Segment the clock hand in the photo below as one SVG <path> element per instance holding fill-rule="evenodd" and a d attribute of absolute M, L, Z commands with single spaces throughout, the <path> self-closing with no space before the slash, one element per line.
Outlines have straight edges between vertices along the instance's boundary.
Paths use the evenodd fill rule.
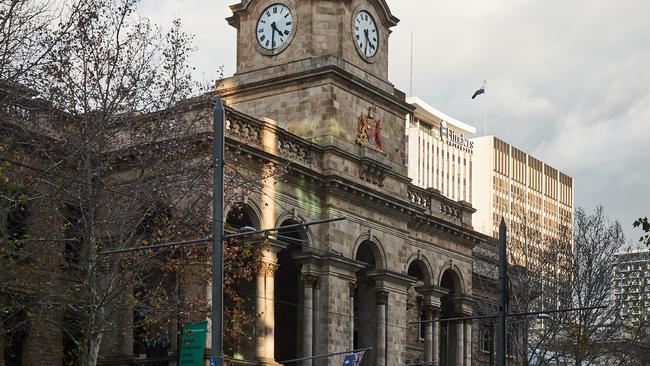
<path fill-rule="evenodd" d="M 367 49 L 369 42 L 370 44 L 369 33 L 367 29 L 365 30 L 364 31 L 364 32 L 366 40 L 365 49 L 364 53 L 367 54 Z"/>
<path fill-rule="evenodd" d="M 280 36 L 284 35 L 282 33 L 277 27 L 275 22 L 274 21 L 271 25 L 273 30 L 275 30 Z"/>

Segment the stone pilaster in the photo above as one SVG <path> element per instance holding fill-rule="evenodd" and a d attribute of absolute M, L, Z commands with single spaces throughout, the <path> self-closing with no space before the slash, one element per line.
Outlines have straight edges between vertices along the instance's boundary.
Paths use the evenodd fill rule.
<path fill-rule="evenodd" d="M 314 313 L 313 294 L 313 290 L 317 282 L 317 277 L 312 274 L 301 274 L 301 280 L 303 284 L 303 330 L 302 357 L 311 357 L 313 354 L 313 337 L 314 333 L 313 328 Z M 302 362 L 302 366 L 312 366 L 312 360 L 306 360 Z"/>
<path fill-rule="evenodd" d="M 472 362 L 472 320 L 465 320 L 464 323 L 465 330 L 464 335 L 464 366 L 471 366 Z"/>
<path fill-rule="evenodd" d="M 261 364 L 275 364 L 274 355 L 274 277 L 277 270 L 277 264 L 272 262 L 262 262 L 258 268 L 257 285 L 257 312 L 259 315 L 257 330 L 255 357 Z"/>
<path fill-rule="evenodd" d="M 464 334 L 464 320 L 454 322 L 455 332 L 455 348 L 454 357 L 455 365 L 462 366 L 464 363 L 464 341 L 465 343 Z"/>
<path fill-rule="evenodd" d="M 433 331 L 432 354 L 432 366 L 439 366 L 440 364 L 440 320 L 439 322 L 440 316 L 440 310 L 436 309 L 433 314 L 433 320 L 436 320 L 433 323 Z"/>
<path fill-rule="evenodd" d="M 377 312 L 377 319 L 376 342 L 375 346 L 376 352 L 376 366 L 386 366 L 386 331 L 387 321 L 386 310 L 388 299 L 388 292 L 386 291 L 380 290 L 376 292 Z"/>
<path fill-rule="evenodd" d="M 433 323 L 431 322 L 433 317 L 433 310 L 431 307 L 427 307 L 424 309 L 425 315 L 425 319 L 429 322 L 423 323 L 425 336 L 424 349 L 424 362 L 432 362 L 433 342 Z"/>

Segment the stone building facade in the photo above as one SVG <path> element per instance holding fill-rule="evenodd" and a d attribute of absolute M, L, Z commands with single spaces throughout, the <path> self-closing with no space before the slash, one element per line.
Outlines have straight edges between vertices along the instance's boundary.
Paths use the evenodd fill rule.
<path fill-rule="evenodd" d="M 414 324 L 410 321 L 439 317 L 470 315 L 474 311 L 471 296 L 472 248 L 485 237 L 472 230 L 471 216 L 474 211 L 469 204 L 453 201 L 435 192 L 411 185 L 405 164 L 405 115 L 412 113 L 413 107 L 406 102 L 405 96 L 388 81 L 388 44 L 391 30 L 398 22 L 384 0 L 325 1 L 281 1 L 292 13 L 294 28 L 286 43 L 273 51 L 263 50 L 255 35 L 264 29 L 262 14 L 273 9 L 279 2 L 267 0 L 246 0 L 231 7 L 233 14 L 227 21 L 237 29 L 237 70 L 234 76 L 221 82 L 218 91 L 229 107 L 259 120 L 304 141 L 309 164 L 304 173 L 310 184 L 295 182 L 283 185 L 273 192 L 273 201 L 298 214 L 300 220 L 344 216 L 348 220 L 320 226 L 305 234 L 310 247 L 291 255 L 299 260 L 300 274 L 309 274 L 310 282 L 297 286 L 304 303 L 312 303 L 315 313 L 304 315 L 301 345 L 293 352 L 278 355 L 269 345 L 279 333 L 269 331 L 264 341 L 259 337 L 256 359 L 276 362 L 298 355 L 322 354 L 369 346 L 375 346 L 364 358 L 365 365 L 395 365 L 426 360 L 445 365 L 471 365 L 471 323 L 457 322 L 443 328 L 438 322 Z M 261 227 L 281 226 L 286 214 L 260 196 L 259 219 Z M 295 146 L 267 136 L 261 131 L 263 147 L 284 156 Z M 366 29 L 366 40 L 359 36 L 360 18 L 371 18 L 374 28 Z M 363 51 L 366 41 L 378 48 L 371 58 Z M 330 358 L 313 362 L 319 365 L 335 365 L 341 360 Z M 269 263 L 276 263 L 284 248 L 268 256 Z"/>
<path fill-rule="evenodd" d="M 208 127 L 214 101 L 217 94 L 226 102 L 226 149 L 238 152 L 242 159 L 263 170 L 275 165 L 287 166 L 288 172 L 279 182 L 271 178 L 242 202 L 239 223 L 264 229 L 321 219 L 345 217 L 344 221 L 331 222 L 301 230 L 280 231 L 263 253 L 262 264 L 250 291 L 254 292 L 254 310 L 260 316 L 249 339 L 235 363 L 275 365 L 289 359 L 370 347 L 361 364 L 382 366 L 426 362 L 439 366 L 472 366 L 473 333 L 471 321 L 412 323 L 421 320 L 468 316 L 474 313 L 472 290 L 472 249 L 487 238 L 472 229 L 472 205 L 447 198 L 438 192 L 413 186 L 406 172 L 404 116 L 413 112 L 404 95 L 388 81 L 388 43 L 391 29 L 398 21 L 384 0 L 244 0 L 231 7 L 233 14 L 227 21 L 237 29 L 237 73 L 219 83 L 217 93 L 206 95 L 194 101 L 190 114 L 205 116 Z M 106 339 L 99 362 L 105 365 L 132 365 L 150 361 L 147 354 L 134 354 L 133 333 Z M 277 48 L 268 49 L 258 39 L 263 14 L 272 17 L 278 4 L 291 11 L 292 27 L 271 26 L 271 31 L 287 36 Z M 157 360 L 162 366 L 175 364 L 177 346 L 173 328 L 166 356 Z M 341 365 L 341 356 L 301 362 L 306 366 Z M 358 19 L 364 19 L 365 31 L 358 30 Z M 51 364 L 61 364 L 61 357 L 54 355 Z M 210 135 L 204 130 L 195 132 L 198 137 Z M 367 53 L 368 44 L 375 48 L 374 54 Z"/>

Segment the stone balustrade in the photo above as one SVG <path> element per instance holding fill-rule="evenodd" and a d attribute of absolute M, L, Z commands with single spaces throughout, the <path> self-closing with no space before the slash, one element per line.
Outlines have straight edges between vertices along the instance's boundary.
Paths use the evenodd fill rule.
<path fill-rule="evenodd" d="M 438 190 L 432 189 L 424 189 L 413 185 L 409 185 L 408 190 L 408 195 L 410 202 L 420 207 L 433 216 L 439 217 L 460 225 L 471 226 L 471 215 L 475 210 L 467 203 L 454 201 L 442 195 Z"/>
<path fill-rule="evenodd" d="M 226 108 L 226 137 L 258 146 L 265 150 L 271 149 L 273 151 L 266 151 L 295 163 L 300 163 L 308 165 L 318 165 L 317 163 L 320 159 L 321 153 L 317 146 L 295 135 L 291 134 L 271 123 L 266 121 L 262 121 L 239 113 L 229 108 Z M 265 129 L 268 133 L 264 134 Z"/>

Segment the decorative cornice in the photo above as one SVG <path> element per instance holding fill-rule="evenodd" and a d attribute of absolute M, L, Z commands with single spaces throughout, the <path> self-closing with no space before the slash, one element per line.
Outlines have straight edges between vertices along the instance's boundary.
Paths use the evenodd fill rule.
<path fill-rule="evenodd" d="M 476 300 L 472 297 L 466 296 L 458 296 L 456 297 L 450 298 L 454 305 L 454 310 L 459 313 L 463 315 L 468 316 L 473 315 L 474 312 L 474 308 L 476 304 Z"/>
<path fill-rule="evenodd" d="M 271 88 L 284 88 L 288 84 L 294 83 L 298 85 L 306 83 L 310 79 L 330 76 L 350 88 L 357 88 L 369 93 L 378 98 L 382 99 L 386 104 L 398 109 L 400 113 L 409 114 L 415 109 L 403 99 L 396 96 L 394 86 L 392 94 L 356 76 L 352 73 L 343 69 L 336 63 L 331 63 L 324 66 L 314 68 L 285 75 L 237 85 L 230 87 L 224 87 L 228 84 L 228 80 L 236 80 L 237 76 L 226 80 L 222 83 L 223 87 L 219 89 L 219 93 L 225 98 L 238 93 L 244 93 L 261 89 L 267 91 Z M 339 58 L 332 56 L 324 56 L 320 58 L 332 57 L 337 60 Z"/>
<path fill-rule="evenodd" d="M 375 270 L 367 273 L 367 276 L 371 278 L 375 281 L 377 288 L 381 289 L 388 288 L 390 284 L 393 284 L 405 288 L 412 286 L 415 282 L 413 277 L 395 272 L 387 270 Z"/>
<path fill-rule="evenodd" d="M 343 155 L 361 165 L 365 161 L 370 165 L 372 159 L 366 160 L 330 146 L 322 147 L 290 133 L 269 122 L 264 122 L 227 107 L 226 112 L 227 123 L 226 138 L 226 148 L 231 150 L 234 148 L 263 161 L 287 164 L 294 173 L 302 174 L 308 177 L 316 189 L 329 190 L 328 194 L 343 196 L 354 195 L 367 204 L 401 215 L 413 225 L 422 227 L 426 226 L 432 231 L 462 238 L 466 245 L 472 246 L 489 238 L 473 230 L 457 220 L 452 220 L 433 210 L 432 202 L 441 202 L 465 213 L 473 210 L 468 205 L 451 201 L 433 191 L 426 191 L 412 185 L 408 186 L 409 198 L 389 194 L 372 188 L 360 182 L 338 174 L 325 175 L 321 169 L 321 161 L 324 150 Z M 202 108 L 212 108 L 214 94 L 207 94 L 185 102 L 184 111 L 191 113 L 201 113 Z M 210 145 L 211 133 L 207 131 L 197 131 L 194 135 L 181 137 L 189 143 L 205 144 L 206 148 Z M 259 137 L 263 130 L 278 142 L 280 149 L 271 152 L 263 146 Z M 373 162 L 378 169 L 384 169 L 385 174 L 393 174 L 393 170 L 379 162 Z M 137 118 L 138 123 L 146 123 L 147 119 Z M 283 244 L 271 242 L 272 246 L 279 247 Z"/>
<path fill-rule="evenodd" d="M 425 296 L 425 300 L 427 304 L 436 307 L 440 307 L 443 297 L 449 294 L 450 290 L 437 286 L 421 286 L 416 288 L 417 292 Z"/>
<path fill-rule="evenodd" d="M 330 265 L 335 267 L 350 271 L 350 272 L 355 273 L 365 268 L 365 263 L 360 262 L 343 256 L 344 255 L 337 255 L 331 254 L 322 257 L 322 262 Z"/>

